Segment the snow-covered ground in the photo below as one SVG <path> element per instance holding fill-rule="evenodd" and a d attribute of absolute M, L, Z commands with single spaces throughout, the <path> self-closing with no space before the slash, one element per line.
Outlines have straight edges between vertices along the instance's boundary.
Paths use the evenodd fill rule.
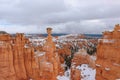
<path fill-rule="evenodd" d="M 77 70 L 78 68 L 81 72 L 82 79 L 80 80 L 95 80 L 96 72 L 96 70 L 91 68 L 86 64 L 82 64 L 81 66 L 77 66 Z"/>
<path fill-rule="evenodd" d="M 58 76 L 57 79 L 60 80 L 70 80 L 69 77 L 65 76 Z"/>
<path fill-rule="evenodd" d="M 61 75 L 57 76 L 57 80 L 70 80 L 70 70 L 67 70 L 64 74 L 64 76 L 59 76 Z"/>
<path fill-rule="evenodd" d="M 81 74 L 80 74 L 82 78 L 81 80 L 95 80 L 96 70 L 91 68 L 86 64 L 83 64 L 80 66 L 75 67 L 81 71 Z M 70 80 L 70 70 L 66 71 L 64 76 L 58 76 L 57 79 L 60 80 Z"/>

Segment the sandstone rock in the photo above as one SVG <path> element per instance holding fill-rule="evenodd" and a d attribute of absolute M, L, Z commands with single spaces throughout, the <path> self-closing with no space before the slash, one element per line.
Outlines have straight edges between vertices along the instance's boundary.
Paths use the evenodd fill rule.
<path fill-rule="evenodd" d="M 26 80 L 34 78 L 33 73 L 33 72 L 35 69 L 33 68 L 33 64 L 36 63 L 34 57 L 34 51 L 32 47 L 27 47 L 26 49 L 25 45 L 28 44 L 29 40 L 28 42 L 28 39 L 25 38 L 23 34 L 18 33 L 17 32 L 16 37 L 12 37 L 8 34 L 4 34 L 0 35 L 0 72 L 1 70 L 0 75 L 0 80 Z"/>
<path fill-rule="evenodd" d="M 11 36 L 8 34 L 0 34 L 0 41 L 4 41 L 7 42 L 11 41 Z"/>
<path fill-rule="evenodd" d="M 75 53 L 73 59 L 72 58 L 72 63 L 77 66 L 83 64 L 89 64 L 89 66 L 92 66 L 90 67 L 95 68 L 95 60 L 92 59 L 90 55 L 88 55 L 85 49 L 80 49 L 79 51 Z"/>
<path fill-rule="evenodd" d="M 24 63 L 25 65 L 24 61 L 25 63 L 24 56 L 25 55 L 24 52 L 25 38 L 23 34 L 16 34 L 16 35 L 13 45 L 12 43 L 13 47 L 13 51 L 14 61 L 13 59 L 15 71 L 17 79 L 19 80 L 23 79 L 23 80 L 27 79 L 26 71 L 25 67 Z"/>
<path fill-rule="evenodd" d="M 60 66 L 60 62 L 58 52 L 57 54 L 55 44 L 52 40 L 51 31 L 52 29 L 51 28 L 47 28 L 47 32 L 48 34 L 45 44 L 44 43 L 42 50 L 44 51 L 37 51 L 35 54 L 36 58 L 35 58 L 38 65 L 39 63 L 38 68 L 39 72 L 38 73 L 40 74 L 37 76 L 41 78 L 39 79 L 38 80 L 56 80 L 59 73 L 61 69 Z M 35 80 L 37 80 L 37 79 L 35 77 Z"/>
<path fill-rule="evenodd" d="M 46 58 L 45 62 L 46 60 L 45 64 L 47 64 L 43 66 L 47 67 L 45 68 L 49 70 L 46 71 L 50 72 L 48 71 L 51 70 L 51 72 L 45 77 L 49 77 L 49 80 L 56 80 L 57 75 L 58 75 L 60 63 L 58 53 L 55 52 L 56 48 L 54 42 L 52 40 L 51 31 L 52 29 L 51 28 L 47 28 L 48 38 L 47 36 L 46 43 L 44 45 L 43 49 L 45 52 L 45 58 L 46 56 L 45 60 Z M 43 74 L 45 74 L 44 72 Z M 50 74 L 51 74 L 51 75 L 50 76 Z M 46 78 L 46 80 L 47 80 L 47 79 Z M 49 68 L 50 68 L 50 69 L 49 69 Z"/>
<path fill-rule="evenodd" d="M 14 65 L 13 61 L 13 57 L 12 48 L 10 44 L 8 43 L 2 42 L 1 40 L 0 45 L 0 80 L 16 80 L 17 79 L 16 76 L 14 67 L 13 63 Z"/>
<path fill-rule="evenodd" d="M 113 31 L 109 32 L 111 31 L 107 31 L 103 33 L 103 39 L 100 39 L 99 42 L 97 49 L 97 59 L 96 64 L 97 74 L 96 79 L 98 80 L 102 79 L 100 80 L 114 80 L 118 78 L 120 78 L 120 26 L 118 25 L 116 25 Z"/>
<path fill-rule="evenodd" d="M 81 80 L 81 75 L 79 74 L 81 74 L 80 70 L 72 68 L 71 69 L 71 80 Z"/>

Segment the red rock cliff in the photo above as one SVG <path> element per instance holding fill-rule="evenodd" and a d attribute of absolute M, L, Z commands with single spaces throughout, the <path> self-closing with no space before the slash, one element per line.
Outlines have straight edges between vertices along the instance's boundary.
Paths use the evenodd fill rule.
<path fill-rule="evenodd" d="M 27 80 L 31 78 L 31 79 L 33 78 L 32 73 L 33 72 L 32 69 L 33 71 L 32 65 L 34 62 L 33 63 L 34 59 L 34 51 L 32 47 L 27 47 L 28 43 L 28 39 L 25 38 L 23 34 L 17 33 L 15 37 L 12 37 L 8 34 L 4 34 L 0 35 L 0 72 L 1 70 L 0 76 L 0 80 Z"/>
<path fill-rule="evenodd" d="M 111 31 L 107 31 L 103 33 L 103 39 L 100 39 L 99 42 L 97 49 L 97 56 L 96 67 L 97 71 L 96 80 L 115 80 L 120 78 L 120 26 L 118 25 L 116 25 L 113 31 L 109 32 Z"/>
<path fill-rule="evenodd" d="M 38 51 L 34 52 L 34 48 L 29 44 L 29 40 L 23 36 L 25 34 L 17 33 L 15 37 L 12 37 L 8 34 L 1 34 L 0 37 L 0 80 L 27 80 L 31 79 L 36 80 L 56 80 L 56 78 L 60 71 L 60 63 L 58 54 L 57 54 L 55 45 L 53 41 L 52 40 L 51 32 L 51 28 L 47 28 L 48 36 L 46 40 L 46 42 L 43 47 L 43 51 Z"/>

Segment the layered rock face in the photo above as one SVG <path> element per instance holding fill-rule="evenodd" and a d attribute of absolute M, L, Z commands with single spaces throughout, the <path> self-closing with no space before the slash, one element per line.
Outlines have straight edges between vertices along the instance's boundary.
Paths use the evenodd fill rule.
<path fill-rule="evenodd" d="M 24 47 L 28 44 L 28 39 L 25 38 L 23 34 L 18 33 L 17 32 L 16 37 L 12 37 L 8 34 L 4 34 L 0 35 L 0 80 L 27 80 L 31 77 L 32 79 L 32 70 L 31 72 L 32 68 L 31 68 L 32 66 L 32 62 L 33 64 L 32 60 L 34 57 L 33 48 L 31 47 L 26 47 L 28 48 Z"/>
<path fill-rule="evenodd" d="M 25 58 L 24 53 L 25 55 L 24 51 L 25 39 L 23 35 L 24 34 L 16 34 L 15 40 L 14 38 L 12 45 L 14 46 L 12 46 L 13 48 L 13 59 L 14 67 L 16 75 L 17 78 L 20 79 L 27 79 L 26 71 L 25 66 L 25 65 L 24 61 L 25 63 L 24 56 Z M 21 73 L 22 73 L 22 74 L 21 75 Z"/>
<path fill-rule="evenodd" d="M 113 31 L 107 31 L 103 33 L 103 39 L 100 39 L 99 42 L 97 49 L 97 56 L 96 67 L 97 71 L 96 80 L 115 80 L 120 78 L 120 26 L 118 25 L 116 25 Z"/>
<path fill-rule="evenodd" d="M 39 64 L 40 79 L 38 80 L 56 80 L 58 75 L 60 71 L 59 72 L 60 66 L 60 62 L 58 54 L 57 54 L 55 45 L 53 41 L 52 40 L 51 31 L 52 29 L 51 28 L 47 28 L 48 37 L 47 38 L 45 43 L 43 47 L 43 51 L 41 53 L 40 51 L 35 53 L 37 58 L 36 58 L 39 63 Z"/>
<path fill-rule="evenodd" d="M 11 36 L 8 34 L 0 34 L 0 41 L 8 42 L 11 41 Z"/>
<path fill-rule="evenodd" d="M 16 79 L 15 70 L 13 64 L 13 59 L 12 46 L 11 47 L 10 43 L 5 43 L 4 41 L 0 41 L 0 80 L 15 80 Z"/>
<path fill-rule="evenodd" d="M 18 33 L 17 33 L 15 37 L 12 37 L 8 34 L 4 34 L 0 35 L 0 80 L 31 80 L 29 79 L 38 80 L 57 80 L 57 75 L 61 72 L 60 69 L 60 62 L 58 54 L 57 54 L 55 45 L 53 41 L 52 40 L 51 32 L 51 28 L 47 28 L 48 36 L 42 50 L 44 51 L 36 51 L 35 53 L 34 49 L 27 38 L 24 37 L 24 34 Z"/>
<path fill-rule="evenodd" d="M 71 80 L 81 80 L 81 71 L 80 70 L 75 68 L 76 67 L 72 67 L 71 70 Z"/>

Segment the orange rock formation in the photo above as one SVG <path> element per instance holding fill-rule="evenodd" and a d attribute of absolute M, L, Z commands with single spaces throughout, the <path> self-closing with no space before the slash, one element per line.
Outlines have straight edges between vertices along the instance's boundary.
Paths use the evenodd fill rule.
<path fill-rule="evenodd" d="M 37 55 L 38 59 L 39 65 L 40 79 L 38 80 L 56 80 L 57 75 L 59 74 L 60 64 L 59 57 L 56 51 L 56 48 L 54 42 L 52 40 L 51 31 L 52 29 L 51 28 L 47 28 L 48 38 L 47 36 L 46 42 L 43 47 L 43 52 L 39 52 L 37 53 L 38 57 Z"/>
<path fill-rule="evenodd" d="M 71 70 L 71 80 L 81 80 L 81 75 L 79 74 L 81 74 L 80 70 L 79 70 L 74 67 L 72 67 Z"/>
<path fill-rule="evenodd" d="M 79 66 L 83 64 L 88 64 L 90 67 L 95 68 L 94 64 L 95 66 L 95 60 L 91 59 L 90 55 L 88 55 L 85 49 L 80 49 L 79 51 L 75 53 L 73 59 L 72 58 L 71 72 L 71 80 L 81 80 L 81 74 L 80 76 L 81 72 L 81 71 L 77 69 L 77 66 Z"/>
<path fill-rule="evenodd" d="M 25 34 L 17 33 L 15 37 L 12 37 L 8 34 L 4 34 L 0 35 L 0 80 L 27 80 L 31 79 L 36 80 L 56 80 L 57 75 L 61 72 L 59 57 L 56 51 L 56 48 L 54 42 L 52 41 L 51 30 L 52 30 L 51 28 L 47 28 L 48 38 L 47 36 L 46 42 L 43 47 L 43 51 L 38 51 L 34 52 L 34 48 L 29 44 L 29 40 L 23 36 Z"/>
<path fill-rule="evenodd" d="M 100 39 L 99 42 L 97 49 L 97 58 L 96 65 L 97 73 L 96 80 L 115 80 L 120 78 L 120 26 L 118 25 L 116 25 L 113 31 L 109 32 L 111 31 L 107 31 L 103 33 L 103 39 Z"/>
<path fill-rule="evenodd" d="M 16 36 L 17 37 L 13 38 L 8 34 L 2 34 L 4 35 L 0 35 L 0 72 L 1 70 L 0 76 L 0 80 L 26 80 L 30 77 L 27 77 L 31 75 L 29 74 L 30 72 L 29 68 L 26 67 L 32 67 L 29 64 L 29 63 L 26 65 L 24 64 L 27 62 L 31 62 L 30 61 L 31 58 L 32 60 L 32 57 L 28 57 L 30 58 L 29 60 L 27 57 L 33 54 L 32 48 L 25 48 L 26 43 L 27 45 L 28 39 L 27 39 L 22 35 L 24 34 L 16 34 Z"/>

